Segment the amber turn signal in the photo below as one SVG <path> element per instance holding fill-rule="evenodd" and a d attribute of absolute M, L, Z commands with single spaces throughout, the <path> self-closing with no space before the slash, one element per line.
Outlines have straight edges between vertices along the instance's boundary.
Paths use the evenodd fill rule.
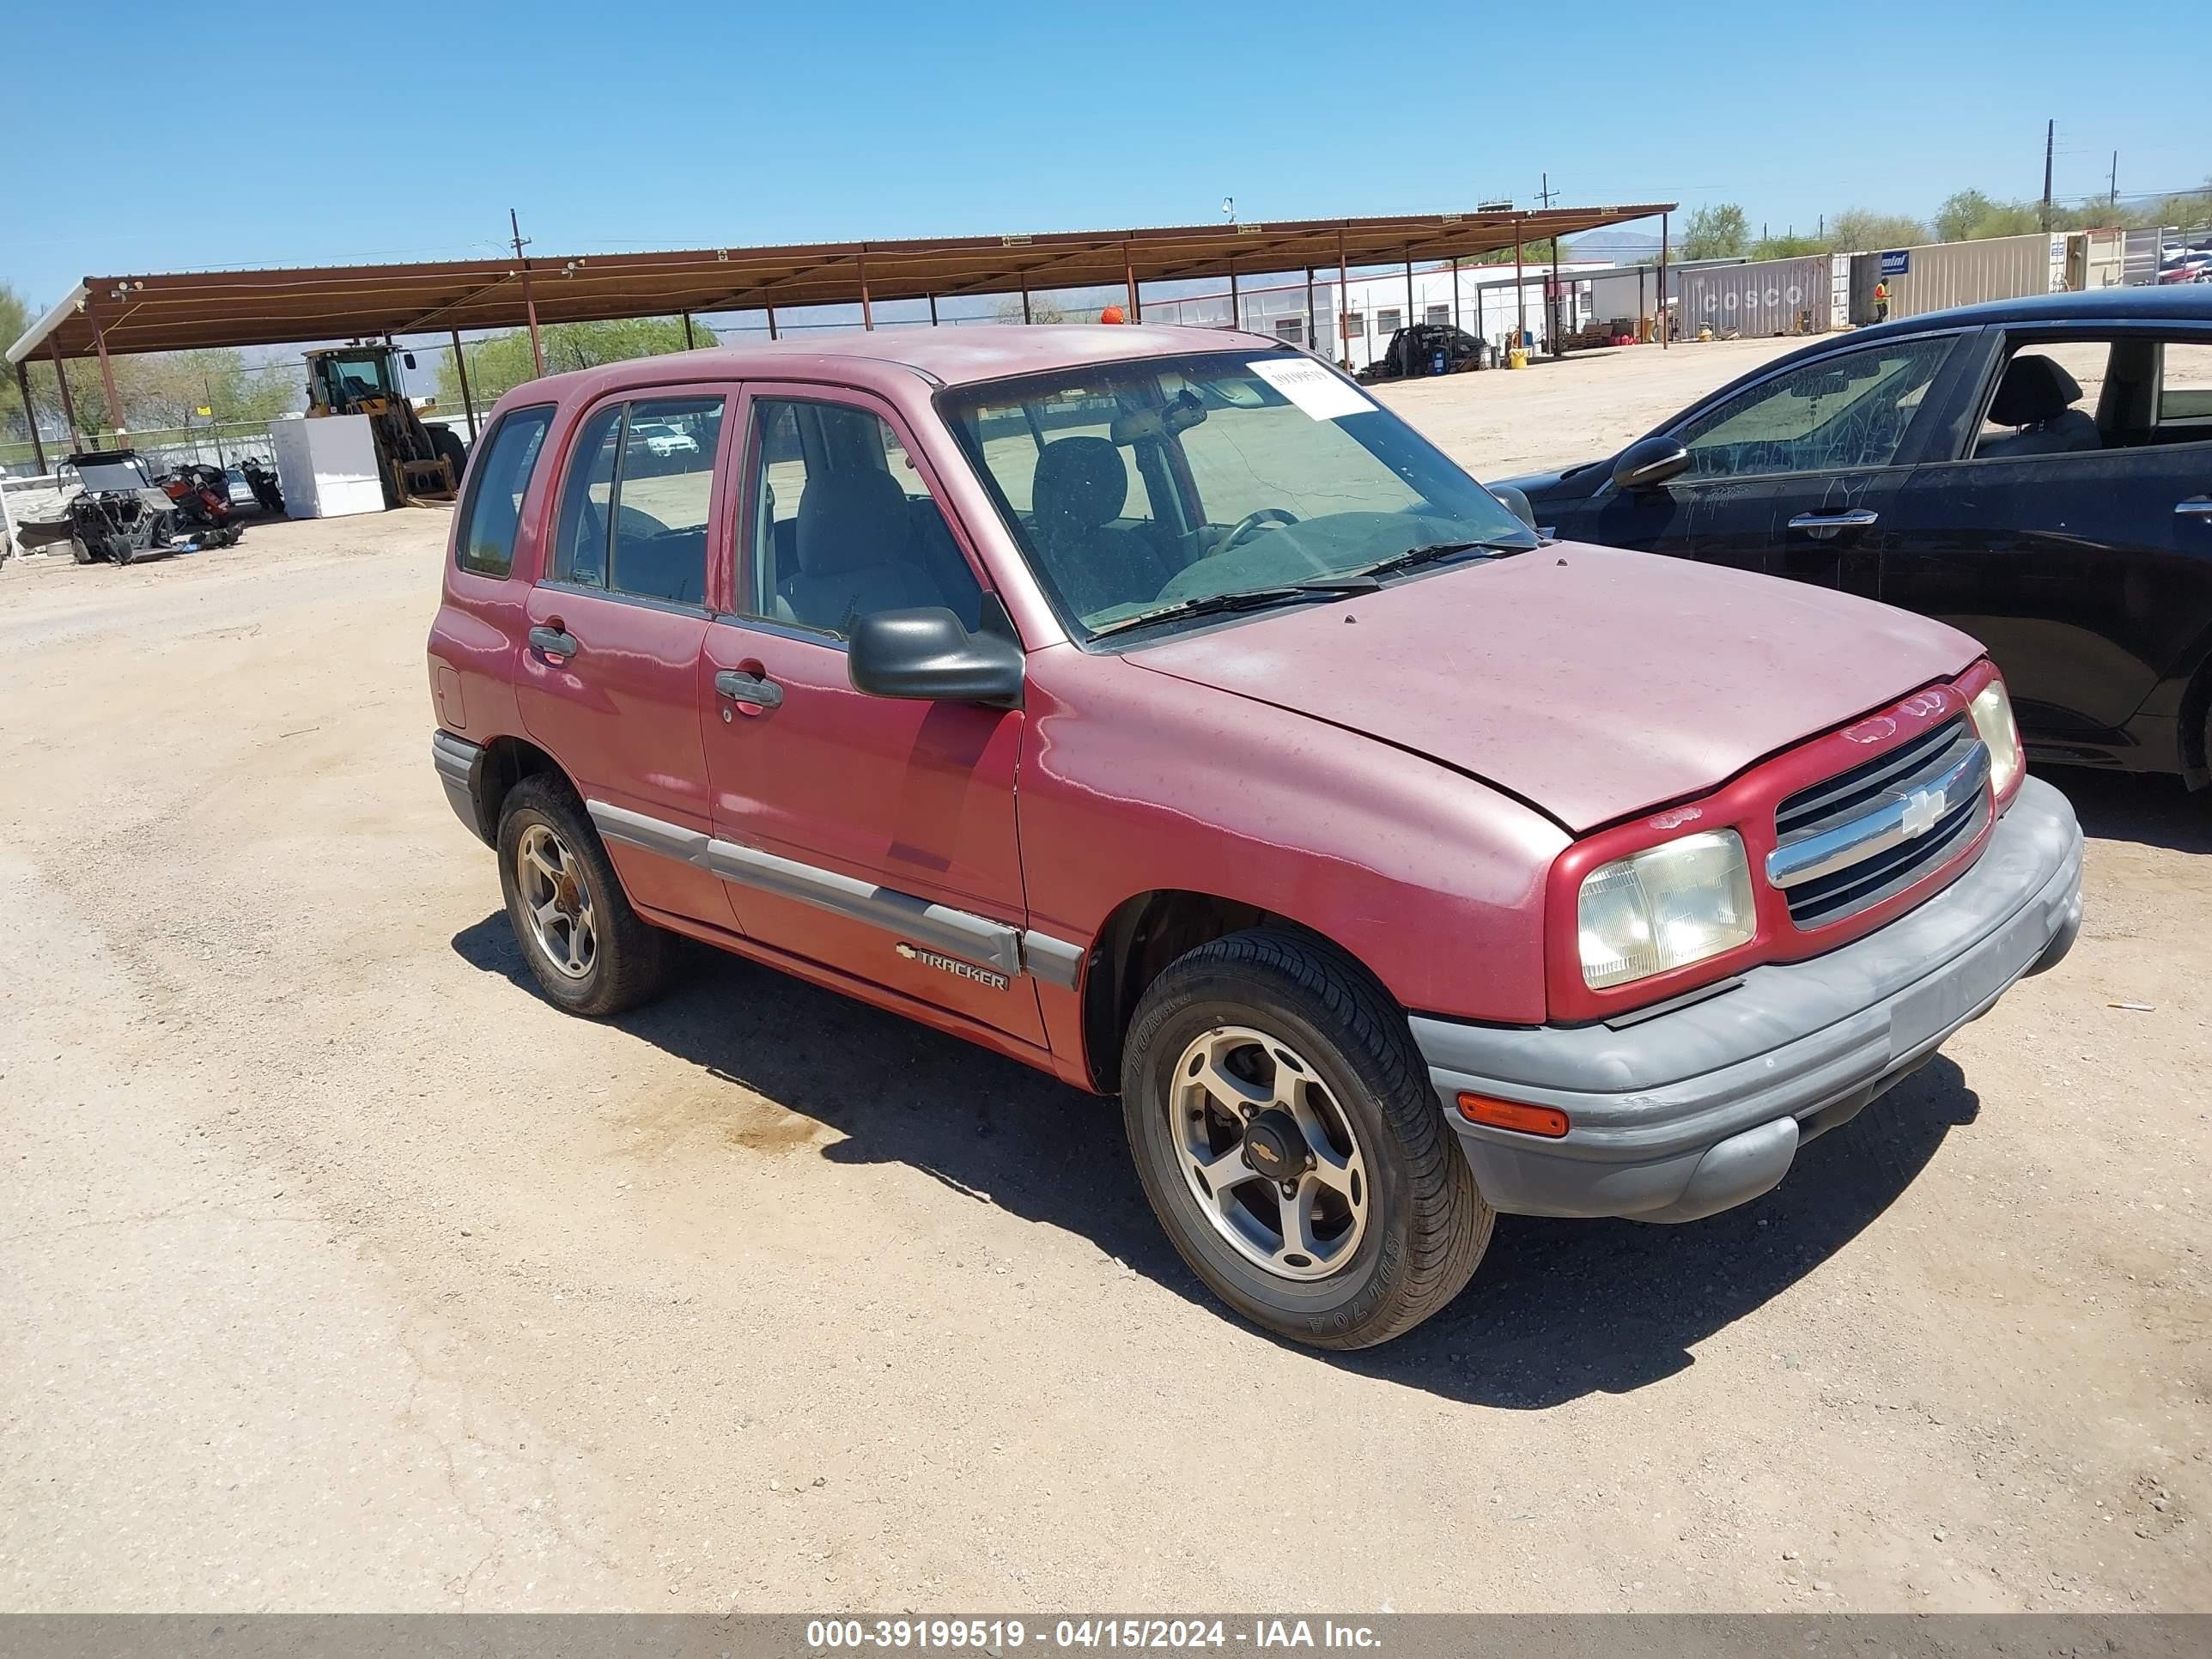
<path fill-rule="evenodd" d="M 1569 1133 L 1570 1121 L 1565 1114 L 1555 1109 L 1503 1101 L 1469 1092 L 1460 1092 L 1457 1097 L 1458 1109 L 1469 1121 L 1547 1138 L 1562 1138 Z"/>

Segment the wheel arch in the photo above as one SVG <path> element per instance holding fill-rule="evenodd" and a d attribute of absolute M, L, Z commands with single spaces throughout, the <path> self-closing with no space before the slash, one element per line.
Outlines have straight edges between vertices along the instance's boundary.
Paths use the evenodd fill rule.
<path fill-rule="evenodd" d="M 471 785 L 478 834 L 488 845 L 496 845 L 501 813 L 508 793 L 525 777 L 550 774 L 575 793 L 573 781 L 551 754 L 525 738 L 501 735 L 485 743 Z"/>
<path fill-rule="evenodd" d="M 1191 950 L 1225 935 L 1263 926 L 1295 933 L 1328 951 L 1374 984 L 1394 1006 L 1396 1001 L 1370 968 L 1336 940 L 1295 918 L 1249 902 L 1194 890 L 1163 888 L 1134 894 L 1116 906 L 1099 929 L 1089 951 L 1080 992 L 1085 1072 L 1091 1087 L 1102 1095 L 1119 1092 L 1121 1048 L 1139 1002 L 1150 985 L 1168 965 Z"/>

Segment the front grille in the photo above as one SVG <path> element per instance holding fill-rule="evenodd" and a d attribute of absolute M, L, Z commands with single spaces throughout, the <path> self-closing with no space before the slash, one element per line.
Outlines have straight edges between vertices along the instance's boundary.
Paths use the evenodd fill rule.
<path fill-rule="evenodd" d="M 1790 915 L 1801 930 L 1845 921 L 1915 884 L 1979 834 L 1990 817 L 1987 751 L 1964 716 L 1788 798 L 1776 810 L 1777 850 L 1768 860 L 1769 881 L 1784 892 Z"/>

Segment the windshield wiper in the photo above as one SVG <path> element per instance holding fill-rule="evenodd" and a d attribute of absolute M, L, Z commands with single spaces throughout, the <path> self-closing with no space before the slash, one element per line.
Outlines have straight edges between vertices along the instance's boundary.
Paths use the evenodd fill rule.
<path fill-rule="evenodd" d="M 1359 571 L 1287 584 L 1193 597 L 1111 622 L 1092 630 L 1092 637 L 1102 637 L 1141 625 L 1171 618 L 1231 612 L 1310 599 L 1346 598 L 1378 591 L 1380 585 L 1369 572 Z"/>
<path fill-rule="evenodd" d="M 1378 577 L 1462 554 L 1480 551 L 1491 557 L 1531 550 L 1539 544 L 1496 539 L 1479 539 L 1432 543 L 1416 546 L 1358 568 L 1358 575 Z"/>

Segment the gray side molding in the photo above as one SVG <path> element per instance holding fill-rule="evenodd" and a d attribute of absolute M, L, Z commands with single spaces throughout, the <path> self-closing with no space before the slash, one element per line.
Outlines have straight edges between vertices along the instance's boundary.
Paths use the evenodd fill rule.
<path fill-rule="evenodd" d="M 1086 948 L 1033 930 L 1024 933 L 1021 940 L 1023 962 L 1030 973 L 1039 980 L 1072 990 L 1077 987 L 1087 951 Z"/>
<path fill-rule="evenodd" d="M 726 880 L 787 897 L 884 929 L 912 941 L 996 969 L 1011 977 L 1024 972 L 1018 930 L 1006 924 L 833 872 L 714 838 L 706 842 L 704 866 Z"/>
<path fill-rule="evenodd" d="M 595 800 L 586 803 L 590 817 L 604 837 L 687 862 L 703 865 L 709 838 L 706 834 Z"/>
<path fill-rule="evenodd" d="M 1027 973 L 1052 983 L 1074 987 L 1085 948 L 1036 933 L 1024 933 L 1006 923 L 840 873 L 714 837 L 708 834 L 593 799 L 586 803 L 590 816 L 604 838 L 694 865 L 733 884 L 790 898 L 882 929 L 908 941 L 1014 977 Z"/>

